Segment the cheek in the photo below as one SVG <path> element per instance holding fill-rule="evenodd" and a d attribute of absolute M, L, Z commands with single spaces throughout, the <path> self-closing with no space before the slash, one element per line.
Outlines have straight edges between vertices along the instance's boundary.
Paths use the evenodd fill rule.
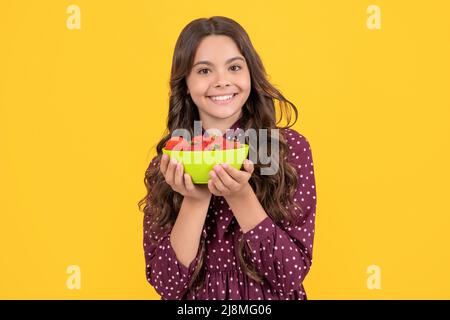
<path fill-rule="evenodd" d="M 244 93 L 248 94 L 250 92 L 251 88 L 251 80 L 249 75 L 242 75 L 244 76 L 240 77 L 236 80 L 236 84 L 243 92 Z"/>
<path fill-rule="evenodd" d="M 208 89 L 210 85 L 208 81 L 204 80 L 195 80 L 197 81 L 193 81 L 190 85 L 191 89 L 191 94 L 196 97 L 199 98 L 204 97 L 208 91 Z"/>
<path fill-rule="evenodd" d="M 190 93 L 193 98 L 204 94 L 205 90 L 208 86 L 208 83 L 203 79 L 192 73 L 186 78 L 186 83 L 189 89 Z"/>

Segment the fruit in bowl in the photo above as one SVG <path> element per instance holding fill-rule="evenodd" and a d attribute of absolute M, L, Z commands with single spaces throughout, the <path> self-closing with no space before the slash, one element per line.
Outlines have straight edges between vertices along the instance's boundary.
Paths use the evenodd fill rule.
<path fill-rule="evenodd" d="M 181 136 L 177 137 L 173 137 L 166 142 L 165 149 L 172 151 L 172 150 L 179 151 L 204 151 L 236 149 L 242 147 L 239 141 L 225 139 L 221 136 L 212 136 L 204 137 L 201 135 L 193 137 L 191 141 L 186 140 Z"/>
<path fill-rule="evenodd" d="M 193 137 L 190 141 L 181 137 L 173 137 L 166 142 L 165 146 L 162 150 L 164 154 L 174 158 L 183 165 L 184 171 L 191 176 L 193 183 L 198 184 L 206 184 L 210 178 L 209 173 L 213 168 L 215 164 L 226 163 L 240 171 L 243 161 L 247 158 L 249 146 L 246 144 L 242 144 L 238 141 L 226 139 L 221 136 L 206 136 L 199 135 Z"/>

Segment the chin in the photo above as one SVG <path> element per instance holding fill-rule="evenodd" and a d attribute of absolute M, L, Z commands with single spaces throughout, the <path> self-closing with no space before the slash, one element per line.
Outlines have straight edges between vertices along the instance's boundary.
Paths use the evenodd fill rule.
<path fill-rule="evenodd" d="M 239 112 L 240 108 L 231 110 L 232 109 L 224 110 L 216 110 L 218 109 L 211 110 L 211 108 L 206 108 L 207 113 L 208 113 L 212 116 L 222 119 L 226 119 L 234 115 L 238 112 Z"/>

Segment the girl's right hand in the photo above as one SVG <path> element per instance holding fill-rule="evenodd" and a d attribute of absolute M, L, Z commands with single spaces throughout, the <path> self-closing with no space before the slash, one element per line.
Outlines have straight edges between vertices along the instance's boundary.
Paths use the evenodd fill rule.
<path fill-rule="evenodd" d="M 212 195 L 208 188 L 208 185 L 194 185 L 191 178 L 189 174 L 184 173 L 184 169 L 182 164 L 177 162 L 174 158 L 170 160 L 168 155 L 163 154 L 160 164 L 160 170 L 164 176 L 165 180 L 171 187 L 175 191 L 179 193 L 185 197 L 189 197 L 196 200 L 204 200 Z"/>

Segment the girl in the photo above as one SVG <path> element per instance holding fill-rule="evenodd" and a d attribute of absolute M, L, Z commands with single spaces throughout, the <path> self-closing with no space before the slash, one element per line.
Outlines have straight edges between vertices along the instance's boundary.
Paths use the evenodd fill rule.
<path fill-rule="evenodd" d="M 305 300 L 307 296 L 302 283 L 311 268 L 316 204 L 316 190 L 311 151 L 308 140 L 291 127 L 297 121 L 297 109 L 267 79 L 264 67 L 246 32 L 237 22 L 225 17 L 216 16 L 192 21 L 182 30 L 175 47 L 172 64 L 167 135 L 157 144 L 157 156 L 153 158 L 146 172 L 144 180 L 148 193 L 139 203 L 139 207 L 144 213 L 144 247 L 147 280 L 161 296 L 161 300 L 174 299 L 250 300 L 293 299 Z M 264 175 L 259 172 L 265 165 L 245 159 L 242 171 L 225 165 L 215 165 L 207 185 L 194 185 L 190 176 L 183 172 L 183 165 L 162 155 L 162 149 L 175 129 L 183 128 L 190 131 L 193 137 L 194 120 L 201 121 L 204 131 L 213 128 L 223 131 L 227 129 L 279 129 L 279 140 L 267 142 L 279 144 L 278 170 L 272 175 Z M 285 127 L 276 127 L 274 99 L 278 101 L 282 112 L 286 113 L 288 125 L 291 119 L 291 110 L 296 114 L 294 123 Z"/>

